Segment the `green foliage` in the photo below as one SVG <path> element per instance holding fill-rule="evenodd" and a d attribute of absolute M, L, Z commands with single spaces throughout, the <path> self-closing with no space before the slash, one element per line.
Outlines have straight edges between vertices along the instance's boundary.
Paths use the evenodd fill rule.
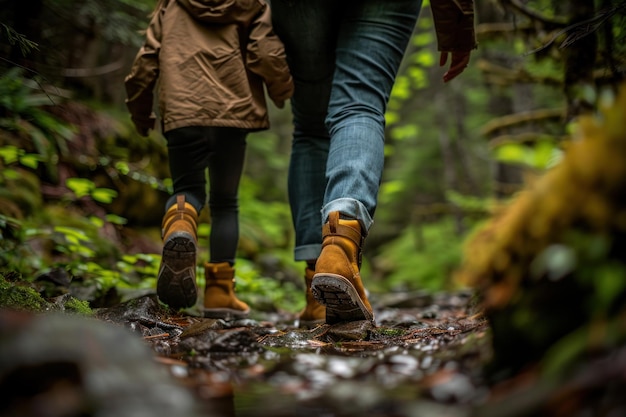
<path fill-rule="evenodd" d="M 58 226 L 54 226 L 52 235 L 56 244 L 55 248 L 58 252 L 66 254 L 70 257 L 75 257 L 77 254 L 80 261 L 78 264 L 80 269 L 85 264 L 82 262 L 83 258 L 90 258 L 95 255 L 95 251 L 88 245 L 90 240 L 86 233 L 83 229 L 79 229 L 71 227 Z M 58 238 L 60 236 L 63 238 Z"/>
<path fill-rule="evenodd" d="M 83 254 L 84 262 L 80 262 L 72 263 L 67 266 L 72 276 L 79 277 L 83 281 L 89 284 L 95 283 L 97 287 L 102 293 L 106 293 L 109 289 L 121 286 L 122 283 L 126 282 L 125 276 L 120 271 L 101 267 L 99 264 L 88 260 L 90 258 L 94 258 L 88 253 Z"/>
<path fill-rule="evenodd" d="M 438 56 L 430 11 L 423 10 L 424 17 L 420 19 L 398 78 L 394 86 L 386 115 L 387 127 L 385 146 L 386 164 L 378 199 L 379 203 L 376 213 L 376 228 L 384 228 L 388 222 L 399 228 L 409 222 L 416 204 L 445 204 L 447 190 L 452 189 L 468 194 L 483 194 L 490 190 L 490 164 L 484 162 L 490 159 L 484 139 L 480 134 L 480 129 L 490 117 L 485 110 L 491 98 L 486 90 L 475 87 L 482 83 L 479 72 L 471 66 L 457 79 L 445 86 L 441 80 L 444 69 L 437 66 Z"/>
<path fill-rule="evenodd" d="M 0 270 L 11 271 L 25 277 L 28 282 L 49 271 L 59 268 L 67 271 L 72 279 L 74 285 L 95 285 L 98 294 L 103 294 L 113 288 L 148 288 L 154 285 L 160 257 L 148 254 L 128 255 L 119 255 L 117 246 L 99 234 L 99 222 L 94 222 L 92 218 L 73 217 L 51 219 L 52 227 L 41 225 L 33 227 L 30 221 L 23 221 L 0 215 Z M 52 258 L 48 250 L 56 254 Z"/>
<path fill-rule="evenodd" d="M 262 195 L 265 191 L 260 184 L 247 177 L 243 177 L 241 183 L 239 194 L 240 206 L 240 232 L 244 251 L 257 253 L 262 249 L 267 250 L 273 248 L 284 248 L 290 245 L 291 231 L 291 216 L 288 205 L 280 201 L 262 201 Z"/>
<path fill-rule="evenodd" d="M 534 76 L 539 78 L 557 80 L 561 81 L 563 77 L 563 62 L 549 59 L 535 59 L 533 60 L 525 60 L 524 65 L 527 71 Z"/>
<path fill-rule="evenodd" d="M 379 269 L 389 271 L 381 285 L 388 289 L 398 289 L 440 291 L 455 288 L 456 284 L 450 279 L 451 274 L 458 265 L 461 258 L 461 240 L 456 234 L 452 217 L 445 217 L 435 222 L 407 227 L 402 235 L 384 247 L 382 251 L 373 261 Z"/>
<path fill-rule="evenodd" d="M 51 266 L 65 268 L 74 279 L 82 282 L 86 285 L 95 284 L 99 293 L 103 294 L 114 288 L 150 288 L 154 287 L 160 260 L 160 256 L 153 254 L 120 254 L 118 248 L 105 241 L 97 232 L 97 227 L 87 224 L 88 220 L 80 228 L 55 226 L 53 237 L 56 251 L 65 255 L 62 260 L 58 260 Z"/>
<path fill-rule="evenodd" d="M 52 269 L 59 267 L 68 271 L 72 277 L 88 281 L 92 279 L 103 292 L 117 285 L 126 278 L 121 277 L 114 264 L 105 268 L 103 260 L 116 253 L 117 248 L 98 232 L 107 223 L 124 224 L 126 219 L 109 213 L 103 218 L 92 216 L 68 216 L 68 212 L 62 209 L 58 216 L 53 206 L 43 212 L 51 218 L 34 217 L 22 220 L 8 216 L 0 216 L 0 249 L 0 268 L 16 272 L 31 279 Z M 0 129 L 14 134 L 5 137 L 10 143 L 0 147 L 0 161 L 6 167 L 0 170 L 0 185 L 8 188 L 0 188 L 0 198 L 5 194 L 1 191 L 8 190 L 7 201 L 17 202 L 22 208 L 31 207 L 23 213 L 32 214 L 36 206 L 41 205 L 40 184 L 38 178 L 34 187 L 25 187 L 25 181 L 33 176 L 41 161 L 48 167 L 48 174 L 54 178 L 56 171 L 56 163 L 67 154 L 67 142 L 73 138 L 74 128 L 59 121 L 44 110 L 41 105 L 50 104 L 50 98 L 44 94 L 35 93 L 20 76 L 19 70 L 13 69 L 0 78 L 0 91 L 6 93 L 0 100 L 3 116 L 0 120 Z M 66 184 L 78 199 L 87 196 L 96 202 L 109 203 L 118 195 L 115 190 L 95 186 L 92 180 L 81 178 L 68 178 Z M 39 201 L 27 202 L 24 192 L 27 188 L 39 196 Z M 18 164 L 27 169 L 12 168 Z M 28 150 L 33 148 L 37 153 Z"/>
<path fill-rule="evenodd" d="M 392 205 L 393 201 L 397 196 L 402 194 L 406 189 L 407 185 L 406 181 L 398 180 L 390 180 L 382 183 L 379 190 L 378 202 L 382 205 Z"/>
<path fill-rule="evenodd" d="M 124 120 L 124 124 L 120 124 L 120 131 L 117 136 L 112 137 L 101 140 L 99 145 L 101 154 L 94 157 L 94 161 L 90 162 L 90 166 L 96 165 L 106 170 L 113 178 L 124 177 L 136 182 L 147 185 L 150 189 L 172 193 L 172 178 L 163 178 L 166 166 L 161 159 L 165 159 L 166 152 L 162 138 L 155 135 L 148 138 L 137 139 L 135 129 L 128 129 L 130 121 Z M 90 185 L 84 184 L 87 188 L 94 189 L 96 184 Z M 146 155 L 150 155 L 151 164 L 147 164 Z M 108 191 L 97 191 L 101 192 L 108 193 Z"/>
<path fill-rule="evenodd" d="M 16 148 L 18 147 L 11 145 L 0 147 L 0 159 L 2 159 L 5 165 L 9 165 L 17 162 L 26 167 L 33 169 L 37 168 L 38 163 L 41 159 L 38 154 L 27 153 L 22 149 Z M 16 171 L 12 170 L 6 170 L 5 175 L 9 176 L 15 175 Z"/>
<path fill-rule="evenodd" d="M 432 44 L 435 42 L 435 38 L 433 33 L 431 32 L 422 32 L 414 35 L 411 40 L 412 45 L 416 46 L 417 47 L 424 47 Z"/>
<path fill-rule="evenodd" d="M 416 124 L 407 124 L 395 126 L 390 130 L 389 134 L 392 139 L 397 142 L 406 141 L 404 140 L 409 140 L 418 136 L 421 132 L 420 126 Z"/>
<path fill-rule="evenodd" d="M 82 178 L 67 178 L 66 183 L 67 187 L 75 193 L 76 197 L 80 198 L 88 195 L 95 201 L 103 203 L 111 203 L 118 194 L 116 190 L 105 188 L 98 188 L 93 181 Z"/>
<path fill-rule="evenodd" d="M 244 178 L 253 178 L 256 189 L 253 191 L 257 199 L 265 201 L 276 201 L 285 202 L 286 178 L 289 162 L 289 143 L 281 143 L 281 139 L 275 132 L 271 131 L 252 132 L 248 137 L 246 150 L 247 154 L 246 166 L 244 172 Z M 247 184 L 243 184 L 242 187 L 247 187 Z"/>
<path fill-rule="evenodd" d="M 122 256 L 121 260 L 117 262 L 116 266 L 122 274 L 122 276 L 131 277 L 136 276 L 135 280 L 125 280 L 124 283 L 132 282 L 128 287 L 137 288 L 154 288 L 161 258 L 159 255 L 153 254 L 144 254 L 140 253 L 131 255 L 127 254 Z"/>
<path fill-rule="evenodd" d="M 479 213 L 483 214 L 490 213 L 493 204 L 492 199 L 479 197 L 468 195 L 464 195 L 452 190 L 446 190 L 446 200 L 448 201 L 456 207 L 467 213 Z"/>
<path fill-rule="evenodd" d="M 293 283 L 288 281 L 283 282 L 275 277 L 262 276 L 253 262 L 242 259 L 238 259 L 236 265 L 236 290 L 239 297 L 253 306 L 255 310 L 262 311 L 272 311 L 277 308 L 281 310 L 294 312 L 298 311 L 304 307 L 304 290 L 298 287 Z"/>
<path fill-rule="evenodd" d="M 25 275 L 30 276 L 33 270 L 40 266 L 40 259 L 35 256 L 33 250 L 25 243 L 29 236 L 33 234 L 33 230 L 18 219 L 13 218 L 0 214 L 0 271 L 10 271 L 20 275 Z"/>
<path fill-rule="evenodd" d="M 8 159 L 17 161 L 26 166 L 33 168 L 39 162 L 43 163 L 51 177 L 56 177 L 56 166 L 60 155 L 68 155 L 68 142 L 72 139 L 74 132 L 73 128 L 67 124 L 62 122 L 41 108 L 43 106 L 53 104 L 50 96 L 32 89 L 26 79 L 22 77 L 22 72 L 20 68 L 15 67 L 0 76 L 0 129 L 10 132 L 19 142 L 19 149 L 14 148 L 15 143 L 0 143 L 9 146 L 4 148 L 2 155 L 6 163 Z"/>
<path fill-rule="evenodd" d="M 525 144 L 515 143 L 504 143 L 495 147 L 494 154 L 496 160 L 506 163 L 523 165 L 533 169 L 544 170 L 550 168 L 557 164 L 561 159 L 563 155 L 563 151 L 557 142 L 548 136 L 544 136 L 544 138 L 538 140 L 531 146 Z"/>
<path fill-rule="evenodd" d="M 0 23 L 0 31 L 6 38 L 9 44 L 13 46 L 16 45 L 19 47 L 21 52 L 23 56 L 27 56 L 31 51 L 39 49 L 38 44 L 30 40 L 26 37 L 19 33 L 9 26 L 3 23 Z"/>
<path fill-rule="evenodd" d="M 432 19 L 419 19 L 417 29 L 411 39 L 410 44 L 410 48 L 405 57 L 403 62 L 404 68 L 397 74 L 396 78 L 387 107 L 387 111 L 385 115 L 387 126 L 391 126 L 402 121 L 402 117 L 399 113 L 406 104 L 406 101 L 412 98 L 416 93 L 429 87 L 431 83 L 430 74 L 429 70 L 438 62 L 436 47 L 436 38 L 434 33 Z M 421 4 L 424 11 L 429 11 L 429 2 L 426 1 Z"/>

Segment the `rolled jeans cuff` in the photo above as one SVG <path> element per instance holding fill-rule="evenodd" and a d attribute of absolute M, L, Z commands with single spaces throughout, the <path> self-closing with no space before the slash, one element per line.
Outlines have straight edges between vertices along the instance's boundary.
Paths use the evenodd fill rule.
<path fill-rule="evenodd" d="M 320 256 L 322 244 L 309 244 L 307 245 L 299 246 L 294 249 L 294 259 L 297 261 L 308 261 L 315 260 Z"/>
<path fill-rule="evenodd" d="M 344 215 L 359 220 L 362 230 L 362 234 L 366 236 L 373 222 L 373 220 L 366 208 L 360 201 L 350 198 L 342 198 L 331 201 L 322 208 L 322 223 L 326 222 L 330 212 L 338 211 Z"/>

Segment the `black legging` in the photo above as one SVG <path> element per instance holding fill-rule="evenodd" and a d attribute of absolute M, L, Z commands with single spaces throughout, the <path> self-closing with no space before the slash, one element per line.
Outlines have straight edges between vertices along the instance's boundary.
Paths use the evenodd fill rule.
<path fill-rule="evenodd" d="M 234 264 L 239 237 L 238 204 L 238 189 L 244 165 L 247 131 L 235 128 L 215 127 L 185 127 L 166 132 L 165 136 L 168 142 L 169 162 L 173 183 L 173 194 L 167 202 L 166 210 L 173 205 L 177 194 L 185 194 L 186 200 L 200 213 L 206 201 L 206 170 L 208 167 L 209 189 L 209 203 L 211 222 L 211 230 L 209 242 L 210 262 L 228 262 Z"/>

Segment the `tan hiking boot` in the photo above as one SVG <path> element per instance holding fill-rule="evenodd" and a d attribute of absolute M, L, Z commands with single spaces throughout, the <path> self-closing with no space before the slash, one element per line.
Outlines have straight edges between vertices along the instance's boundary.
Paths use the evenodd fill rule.
<path fill-rule="evenodd" d="M 198 215 L 194 207 L 185 201 L 185 195 L 178 195 L 175 204 L 169 208 L 164 216 L 162 224 L 163 249 L 161 263 L 158 275 L 157 286 L 157 294 L 160 300 L 175 309 L 190 307 L 196 303 L 197 295 L 196 277 L 197 227 Z"/>
<path fill-rule="evenodd" d="M 339 218 L 339 212 L 331 212 L 327 223 L 323 227 L 323 235 L 322 250 L 316 265 L 316 272 L 312 281 L 312 292 L 317 301 L 326 306 L 326 323 L 331 324 L 349 321 L 368 320 L 373 321 L 374 315 L 360 277 L 361 249 L 364 239 L 361 233 L 361 227 L 358 220 L 344 220 Z"/>
<path fill-rule="evenodd" d="M 306 299 L 306 307 L 298 314 L 298 327 L 308 329 L 313 328 L 325 322 L 326 312 L 326 308 L 318 302 L 315 299 L 311 290 L 311 284 L 315 271 L 314 271 L 307 267 L 305 271 Z"/>
<path fill-rule="evenodd" d="M 234 293 L 235 281 L 235 271 L 227 261 L 220 263 L 205 263 L 205 270 L 206 284 L 204 296 L 204 316 L 212 318 L 233 319 L 244 318 L 249 314 L 250 308 L 246 303 L 238 299 Z"/>

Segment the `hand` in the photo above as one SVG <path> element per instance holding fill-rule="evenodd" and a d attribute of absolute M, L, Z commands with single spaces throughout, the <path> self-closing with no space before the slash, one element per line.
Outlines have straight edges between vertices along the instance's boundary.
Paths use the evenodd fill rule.
<path fill-rule="evenodd" d="M 140 136 L 147 137 L 149 134 L 150 128 L 149 128 L 145 126 L 136 125 L 136 130 L 139 134 Z"/>
<path fill-rule="evenodd" d="M 279 109 L 282 109 L 284 106 L 285 105 L 285 101 L 284 100 L 280 100 L 278 101 L 274 101 L 275 106 Z"/>
<path fill-rule="evenodd" d="M 443 79 L 446 83 L 453 79 L 465 70 L 468 65 L 470 59 L 471 51 L 454 51 L 450 53 L 452 55 L 451 60 L 450 67 L 443 76 Z M 441 52 L 440 59 L 440 65 L 442 68 L 446 64 L 449 52 Z"/>
<path fill-rule="evenodd" d="M 154 129 L 154 127 L 156 116 L 152 113 L 149 118 L 145 119 L 131 118 L 135 126 L 136 131 L 142 136 L 147 137 L 150 130 Z"/>

